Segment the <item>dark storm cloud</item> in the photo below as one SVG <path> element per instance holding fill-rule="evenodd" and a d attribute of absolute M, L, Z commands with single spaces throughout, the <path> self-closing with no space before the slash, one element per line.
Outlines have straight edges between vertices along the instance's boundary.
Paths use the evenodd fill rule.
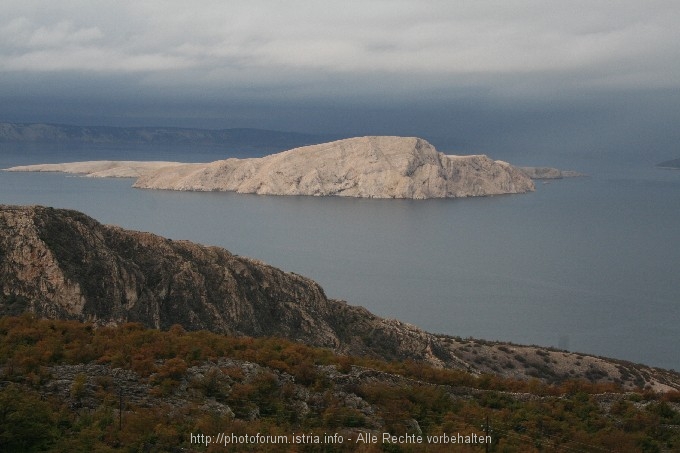
<path fill-rule="evenodd" d="M 664 93 L 677 89 L 680 78 L 680 8 L 676 1 L 569 1 L 522 0 L 421 2 L 392 0 L 352 1 L 203 1 L 191 3 L 175 1 L 71 1 L 49 2 L 7 0 L 0 22 L 0 112 L 4 120 L 129 124 L 149 123 L 213 127 L 243 126 L 336 131 L 426 133 L 452 136 L 465 129 L 469 138 L 481 124 L 496 125 L 499 134 L 517 118 L 538 122 L 590 115 L 612 99 L 645 92 Z"/>

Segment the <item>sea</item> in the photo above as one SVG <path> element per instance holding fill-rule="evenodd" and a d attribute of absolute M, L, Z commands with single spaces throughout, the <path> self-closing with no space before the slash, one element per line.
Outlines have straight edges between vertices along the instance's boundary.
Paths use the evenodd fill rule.
<path fill-rule="evenodd" d="M 366 307 L 379 316 L 399 319 L 435 333 L 553 347 L 680 370 L 680 170 L 658 169 L 649 158 L 612 159 L 578 155 L 536 159 L 522 153 L 499 157 L 520 165 L 545 164 L 586 173 L 588 177 L 538 182 L 534 193 L 475 198 L 436 200 L 393 200 L 269 196 L 132 189 L 132 179 L 96 179 L 56 173 L 0 173 L 0 204 L 42 205 L 79 210 L 105 223 L 226 248 L 236 254 L 257 258 L 280 268 L 310 277 L 320 283 L 328 296 Z M 26 164 L 108 159 L 204 162 L 240 155 L 238 151 L 211 147 L 0 143 L 0 168 Z"/>

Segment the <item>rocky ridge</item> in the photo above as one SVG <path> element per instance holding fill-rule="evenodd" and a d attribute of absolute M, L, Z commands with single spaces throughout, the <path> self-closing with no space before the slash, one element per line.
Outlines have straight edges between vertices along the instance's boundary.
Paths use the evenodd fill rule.
<path fill-rule="evenodd" d="M 361 307 L 352 306 L 343 301 L 328 299 L 321 287 L 310 279 L 269 266 L 257 260 L 236 256 L 221 248 L 203 246 L 185 241 L 173 241 L 152 234 L 125 230 L 119 227 L 103 225 L 79 212 L 41 207 L 1 206 L 0 211 L 0 315 L 10 315 L 31 312 L 41 317 L 89 321 L 101 326 L 141 321 L 147 327 L 166 329 L 177 323 L 188 330 L 208 330 L 229 335 L 276 336 L 328 348 L 338 353 L 378 357 L 389 360 L 417 360 L 436 366 L 524 379 L 533 378 L 551 382 L 580 377 L 596 382 L 617 382 L 628 388 L 647 387 L 657 390 L 680 389 L 680 374 L 626 362 L 534 346 L 522 346 L 432 334 L 400 321 L 380 318 Z"/>
<path fill-rule="evenodd" d="M 128 162 L 84 163 L 40 165 L 13 167 L 9 171 L 62 171 L 98 176 L 139 176 L 134 184 L 135 188 L 193 191 L 228 191 L 269 195 L 298 195 L 417 199 L 480 196 L 526 192 L 534 190 L 533 182 L 525 173 L 505 162 L 493 160 L 484 155 L 452 156 L 437 152 L 433 146 L 419 137 L 359 137 L 297 148 L 260 158 L 242 159 L 233 158 L 204 164 L 189 164 L 169 163 L 143 166 Z M 107 167 L 104 173 L 101 169 L 102 165 Z"/>

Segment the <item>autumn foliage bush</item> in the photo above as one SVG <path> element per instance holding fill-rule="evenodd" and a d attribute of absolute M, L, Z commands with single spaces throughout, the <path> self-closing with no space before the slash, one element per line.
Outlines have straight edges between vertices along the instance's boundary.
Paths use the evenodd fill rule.
<path fill-rule="evenodd" d="M 163 332 L 132 323 L 116 327 L 99 327 L 72 321 L 38 320 L 29 315 L 0 318 L 0 451 L 227 451 L 222 447 L 191 444 L 189 433 L 264 433 L 274 434 L 342 432 L 346 434 L 378 429 L 395 434 L 439 435 L 459 432 L 483 434 L 482 426 L 488 418 L 493 428 L 493 451 L 680 451 L 680 392 L 659 395 L 652 392 L 626 393 L 615 384 L 600 385 L 575 380 L 552 386 L 537 380 L 520 381 L 489 375 L 476 376 L 464 371 L 439 369 L 410 361 L 386 362 L 372 359 L 337 355 L 330 351 L 276 338 L 231 337 L 205 332 L 188 332 L 176 325 Z M 159 399 L 154 408 L 126 402 L 120 417 L 118 389 L 107 376 L 89 377 L 81 373 L 74 376 L 66 396 L 45 395 L 44 386 L 51 378 L 51 366 L 97 364 L 133 371 Z M 333 446 L 260 446 L 257 451 L 423 451 L 419 446 L 370 444 L 359 447 L 347 443 Z M 336 374 L 358 376 L 367 371 L 374 377 L 340 388 L 327 373 L 332 368 Z M 290 404 L 302 387 L 305 393 L 317 395 L 305 412 Z M 184 406 L 168 406 L 162 398 L 177 397 L 180 386 L 191 396 Z M 208 399 L 227 405 L 232 412 L 218 412 L 205 409 Z M 78 408 L 79 400 L 98 400 L 97 408 Z M 427 445 L 429 452 L 451 451 L 451 445 Z M 616 395 L 608 406 L 599 403 L 598 395 Z M 348 395 L 371 407 L 369 411 L 349 402 Z M 249 446 L 231 446 L 229 451 L 251 451 Z M 258 364 L 246 372 L 238 363 Z M 227 357 L 234 365 L 216 365 Z M 192 366 L 203 370 L 189 376 Z M 466 451 L 480 451 L 479 447 L 470 447 Z"/>

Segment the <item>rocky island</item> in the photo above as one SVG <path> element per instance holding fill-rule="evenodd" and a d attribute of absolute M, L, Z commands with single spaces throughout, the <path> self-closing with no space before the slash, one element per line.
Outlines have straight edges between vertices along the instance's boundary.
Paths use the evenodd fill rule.
<path fill-rule="evenodd" d="M 554 383 L 580 377 L 598 383 L 615 383 L 626 388 L 648 388 L 660 391 L 680 389 L 680 374 L 623 361 L 534 346 L 523 346 L 433 334 L 399 321 L 381 318 L 360 307 L 326 297 L 322 288 L 310 279 L 272 267 L 258 260 L 236 256 L 221 248 L 203 246 L 186 241 L 174 241 L 151 234 L 104 225 L 79 212 L 42 207 L 0 206 L 0 316 L 15 316 L 30 312 L 41 318 L 76 320 L 107 326 L 138 322 L 150 328 L 166 329 L 176 324 L 189 331 L 207 330 L 226 335 L 272 336 L 330 349 L 337 353 L 399 361 L 410 360 L 441 368 L 462 370 L 477 375 L 483 373 L 516 379 L 536 379 Z"/>
<path fill-rule="evenodd" d="M 95 177 L 137 177 L 134 188 L 194 191 L 229 191 L 268 195 L 297 195 L 419 199 L 482 196 L 528 192 L 534 190 L 534 183 L 525 172 L 505 162 L 493 160 L 483 155 L 454 156 L 441 153 L 425 140 L 413 137 L 371 136 L 347 139 L 316 145 L 306 146 L 259 158 L 241 159 L 234 158 L 201 164 L 184 164 L 173 162 L 85 162 L 14 167 L 9 171 L 58 171 L 82 174 Z"/>

